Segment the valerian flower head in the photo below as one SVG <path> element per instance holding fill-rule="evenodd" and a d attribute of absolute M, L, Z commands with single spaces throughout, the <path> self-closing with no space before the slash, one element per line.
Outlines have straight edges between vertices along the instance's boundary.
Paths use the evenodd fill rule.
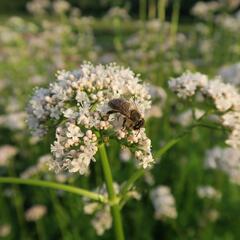
<path fill-rule="evenodd" d="M 234 148 L 240 148 L 240 95 L 236 87 L 228 83 L 224 83 L 220 77 L 217 77 L 213 79 L 208 79 L 208 77 L 202 74 L 198 73 L 192 73 L 188 72 L 175 79 L 171 79 L 169 82 L 169 86 L 171 90 L 175 92 L 179 98 L 186 99 L 196 96 L 201 93 L 204 99 L 213 101 L 214 109 L 220 117 L 220 123 L 225 127 L 230 129 L 230 133 L 228 138 L 226 141 L 227 144 Z"/>
<path fill-rule="evenodd" d="M 94 157 L 98 149 L 99 139 L 97 136 L 100 131 L 102 139 L 105 137 L 117 138 L 123 145 L 131 149 L 135 156 L 139 165 L 145 168 L 151 166 L 154 161 L 151 152 L 151 142 L 145 133 L 145 129 L 134 130 L 129 127 L 123 126 L 124 117 L 121 113 L 107 114 L 110 109 L 108 102 L 115 98 L 123 98 L 135 107 L 143 117 L 145 113 L 151 106 L 150 96 L 145 85 L 141 81 L 131 70 L 112 64 L 95 66 L 90 63 L 84 63 L 78 70 L 70 72 L 66 71 L 59 71 L 56 76 L 58 78 L 46 88 L 37 89 L 30 101 L 27 109 L 28 115 L 28 123 L 33 135 L 42 136 L 47 133 L 50 128 L 55 130 L 55 140 L 51 146 L 51 151 L 54 157 L 50 167 L 56 171 L 67 170 L 70 172 L 78 172 L 86 175 L 89 171 L 89 166 L 92 161 L 96 161 Z"/>

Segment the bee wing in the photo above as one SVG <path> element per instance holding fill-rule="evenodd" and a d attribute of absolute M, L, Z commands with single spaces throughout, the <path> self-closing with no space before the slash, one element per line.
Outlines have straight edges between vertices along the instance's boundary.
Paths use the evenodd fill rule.
<path fill-rule="evenodd" d="M 128 117 L 129 117 L 129 115 L 130 103 L 124 99 L 120 98 L 118 98 L 110 100 L 108 104 L 112 109 L 117 111 L 122 114 Z"/>

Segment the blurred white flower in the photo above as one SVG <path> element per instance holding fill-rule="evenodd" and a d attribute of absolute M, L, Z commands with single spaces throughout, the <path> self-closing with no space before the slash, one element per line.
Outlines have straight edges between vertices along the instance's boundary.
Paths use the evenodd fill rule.
<path fill-rule="evenodd" d="M 4 238 L 8 236 L 11 232 L 11 225 L 7 224 L 3 224 L 1 225 L 0 226 L 0 237 L 3 237 Z"/>
<path fill-rule="evenodd" d="M 217 200 L 221 199 L 222 194 L 218 190 L 217 191 L 214 187 L 207 185 L 205 186 L 198 186 L 197 191 L 197 193 L 200 199 L 201 198 L 215 199 Z"/>
<path fill-rule="evenodd" d="M 26 117 L 27 117 L 25 112 L 18 112 L 14 113 L 9 113 L 4 115 L 0 115 L 0 125 L 4 125 L 3 126 L 12 130 L 20 130 L 25 128 L 26 126 Z"/>
<path fill-rule="evenodd" d="M 215 21 L 217 24 L 219 28 L 223 28 L 226 31 L 230 32 L 235 33 L 237 34 L 239 30 L 240 26 L 240 18 L 239 18 L 236 16 L 229 15 L 225 15 L 221 14 L 216 17 Z"/>
<path fill-rule="evenodd" d="M 55 0 L 53 3 L 53 8 L 54 12 L 58 14 L 62 14 L 66 12 L 70 9 L 71 5 L 69 4 L 70 3 L 64 0 Z"/>
<path fill-rule="evenodd" d="M 226 173 L 229 177 L 231 182 L 238 184 L 240 184 L 240 153 L 239 149 L 214 147 L 206 152 L 206 155 L 204 163 L 205 163 L 205 167 L 209 169 L 218 169 Z"/>
<path fill-rule="evenodd" d="M 221 8 L 222 6 L 221 2 L 215 1 L 205 2 L 201 1 L 197 1 L 196 3 L 191 10 L 191 13 L 196 16 L 200 18 L 207 19 L 215 12 Z"/>
<path fill-rule="evenodd" d="M 201 118 L 204 114 L 205 112 L 200 109 L 189 109 L 183 112 L 179 115 L 175 117 L 173 117 L 173 121 L 178 123 L 182 126 L 185 127 L 190 125 L 193 121 L 194 120 L 193 115 L 194 115 L 196 119 L 197 119 Z"/>
<path fill-rule="evenodd" d="M 16 147 L 8 145 L 2 145 L 4 146 L 0 146 L 0 166 L 8 166 L 9 162 L 11 159 L 12 158 L 16 155 L 18 151 Z"/>
<path fill-rule="evenodd" d="M 112 224 L 112 218 L 109 206 L 105 206 L 105 207 L 97 212 L 91 222 L 97 234 L 98 235 L 100 236 L 104 234 L 105 231 L 111 228 Z"/>
<path fill-rule="evenodd" d="M 35 205 L 28 209 L 25 213 L 25 217 L 27 221 L 37 221 L 43 217 L 45 214 L 46 216 L 47 210 L 46 206 L 42 205 L 38 205 L 40 204 L 36 205 Z"/>
<path fill-rule="evenodd" d="M 45 14 L 48 7 L 49 7 L 50 3 L 50 1 L 48 0 L 34 0 L 32 1 L 27 3 L 27 8 L 30 13 L 40 15 Z"/>
<path fill-rule="evenodd" d="M 106 15 L 103 17 L 107 20 L 113 20 L 114 18 L 118 18 L 122 20 L 129 20 L 130 18 L 130 16 L 127 11 L 126 8 L 115 7 L 111 7 L 113 8 L 110 8 Z"/>
<path fill-rule="evenodd" d="M 238 63 L 237 63 L 220 68 L 219 72 L 218 72 L 220 76 L 221 76 L 224 81 L 224 82 L 232 84 L 235 86 L 239 86 L 240 84 L 240 62 Z"/>
<path fill-rule="evenodd" d="M 122 147 L 120 151 L 120 158 L 123 162 L 127 162 L 131 159 L 132 155 L 131 151 L 127 148 L 126 147 Z"/>
<path fill-rule="evenodd" d="M 155 218 L 158 220 L 164 220 L 169 218 L 172 219 L 176 219 L 177 217 L 177 213 L 175 204 L 175 200 L 171 192 L 169 187 L 161 185 L 157 187 L 151 191 L 150 195 L 155 211 Z"/>

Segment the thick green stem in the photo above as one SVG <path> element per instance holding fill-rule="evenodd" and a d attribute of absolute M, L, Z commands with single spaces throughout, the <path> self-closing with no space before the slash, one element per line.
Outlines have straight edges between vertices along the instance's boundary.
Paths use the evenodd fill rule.
<path fill-rule="evenodd" d="M 93 200 L 103 202 L 107 202 L 107 201 L 104 196 L 79 188 L 62 184 L 60 184 L 48 181 L 37 180 L 29 179 L 25 179 L 9 177 L 0 177 L 0 184 L 3 183 L 7 183 L 18 184 L 35 186 L 44 187 L 60 190 L 61 190 L 86 197 Z"/>
<path fill-rule="evenodd" d="M 101 159 L 102 166 L 106 184 L 107 189 L 109 197 L 109 200 L 111 204 L 111 209 L 114 225 L 115 235 L 117 240 L 124 240 L 124 235 L 122 223 L 120 210 L 119 201 L 115 192 L 114 188 L 112 175 L 110 165 L 108 159 L 107 153 L 105 148 L 105 144 L 103 142 L 99 147 L 99 151 Z"/>

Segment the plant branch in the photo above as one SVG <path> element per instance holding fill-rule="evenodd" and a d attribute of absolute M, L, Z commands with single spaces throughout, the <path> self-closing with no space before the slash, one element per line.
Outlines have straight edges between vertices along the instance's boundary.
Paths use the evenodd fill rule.
<path fill-rule="evenodd" d="M 103 142 L 99 147 L 99 151 L 101 159 L 102 166 L 106 184 L 108 192 L 111 211 L 114 223 L 115 235 L 117 240 L 124 240 L 124 233 L 122 223 L 121 214 L 120 210 L 118 197 L 116 195 L 113 183 L 113 180 L 111 170 L 106 150 L 105 145 Z"/>
<path fill-rule="evenodd" d="M 59 190 L 61 190 L 72 193 L 78 195 L 86 197 L 90 199 L 104 203 L 108 201 L 107 200 L 103 195 L 91 192 L 87 190 L 79 188 L 73 186 L 69 186 L 64 184 L 55 183 L 55 182 L 46 181 L 30 179 L 25 179 L 10 177 L 0 177 L 0 184 L 3 183 L 17 184 L 34 186 L 43 187 Z"/>

